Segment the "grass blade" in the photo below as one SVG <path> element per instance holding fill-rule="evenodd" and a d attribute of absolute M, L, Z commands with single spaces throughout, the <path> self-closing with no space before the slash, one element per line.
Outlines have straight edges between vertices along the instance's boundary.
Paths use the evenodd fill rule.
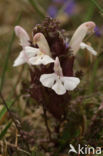
<path fill-rule="evenodd" d="M 3 138 L 7 132 L 7 131 L 10 127 L 12 123 L 11 120 L 5 127 L 0 134 L 0 140 L 3 139 Z"/>
<path fill-rule="evenodd" d="M 89 7 L 86 13 L 85 20 L 86 21 L 87 21 L 91 20 L 94 14 L 94 13 L 96 6 L 92 3 L 90 1 Z M 84 22 L 84 19 L 83 20 Z"/>
<path fill-rule="evenodd" d="M 6 107 L 4 106 L 0 112 L 0 121 L 4 115 L 7 111 Z M 9 108 L 13 105 L 15 101 L 14 100 L 12 101 L 7 102 L 8 108 Z"/>
<path fill-rule="evenodd" d="M 97 2 L 96 0 L 91 0 L 100 11 L 101 12 L 103 13 L 103 9 L 101 7 Z"/>
<path fill-rule="evenodd" d="M 45 18 L 46 14 L 44 11 L 39 5 L 36 0 L 35 1 L 33 0 L 28 0 L 33 7 L 39 15 L 43 18 Z"/>

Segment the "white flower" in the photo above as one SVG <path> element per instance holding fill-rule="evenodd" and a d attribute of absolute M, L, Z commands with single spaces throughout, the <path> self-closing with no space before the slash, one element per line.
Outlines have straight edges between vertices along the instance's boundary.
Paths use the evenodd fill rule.
<path fill-rule="evenodd" d="M 55 61 L 48 55 L 50 55 L 50 51 L 49 46 L 47 42 L 47 41 L 42 33 L 38 33 L 34 36 L 34 40 L 32 40 L 36 43 L 34 44 L 37 44 L 39 48 L 36 48 L 30 47 L 30 39 L 27 33 L 22 27 L 18 26 L 15 27 L 15 32 L 18 37 L 19 37 L 21 46 L 23 47 L 23 49 L 20 53 L 19 55 L 14 62 L 13 66 L 17 66 L 21 65 L 25 63 L 28 63 L 30 65 L 39 65 L 41 64 L 46 65 L 50 63 L 52 63 Z"/>
<path fill-rule="evenodd" d="M 60 65 L 60 63 L 58 57 L 57 57 L 54 63 L 54 73 L 50 74 L 45 74 L 41 75 L 40 79 L 40 83 L 41 82 L 43 86 L 50 88 L 51 88 L 57 93 L 55 94 L 62 95 L 66 93 L 66 90 L 70 91 L 75 89 L 80 82 L 79 78 L 73 77 L 69 77 L 63 76 L 62 69 Z"/>
<path fill-rule="evenodd" d="M 95 26 L 96 26 L 94 22 L 90 21 L 88 22 L 86 22 L 80 25 L 74 33 L 72 38 L 70 42 L 70 47 L 72 48 L 73 52 L 73 53 L 75 56 L 80 48 L 84 49 L 87 48 L 89 52 L 90 52 L 94 55 L 98 54 L 97 53 L 97 52 L 93 50 L 93 48 L 89 46 L 84 43 L 82 43 L 82 42 L 85 37 L 87 33 L 95 31 L 94 30 Z"/>

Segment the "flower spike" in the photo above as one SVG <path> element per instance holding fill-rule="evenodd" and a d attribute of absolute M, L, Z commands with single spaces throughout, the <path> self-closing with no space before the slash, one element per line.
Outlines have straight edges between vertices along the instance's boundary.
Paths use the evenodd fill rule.
<path fill-rule="evenodd" d="M 56 94 L 61 95 L 65 94 L 67 89 L 68 91 L 73 90 L 74 90 L 80 82 L 79 78 L 73 77 L 67 77 L 63 76 L 62 71 L 62 69 L 60 65 L 59 58 L 57 57 L 54 63 L 54 73 L 50 74 L 45 74 L 41 75 L 40 79 L 40 83 L 41 82 L 43 86 L 53 89 L 56 93 Z"/>

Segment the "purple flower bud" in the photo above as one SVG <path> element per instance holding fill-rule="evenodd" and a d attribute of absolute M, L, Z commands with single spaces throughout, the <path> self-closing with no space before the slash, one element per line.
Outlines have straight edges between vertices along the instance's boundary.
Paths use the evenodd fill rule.
<path fill-rule="evenodd" d="M 49 16 L 54 17 L 52 18 L 56 17 L 57 11 L 58 11 L 56 7 L 52 5 L 48 8 L 48 12 Z"/>

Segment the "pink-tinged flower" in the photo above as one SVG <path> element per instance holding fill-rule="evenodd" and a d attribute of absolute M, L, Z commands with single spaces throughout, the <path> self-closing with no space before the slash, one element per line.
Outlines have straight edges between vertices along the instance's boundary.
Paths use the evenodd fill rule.
<path fill-rule="evenodd" d="M 95 27 L 95 23 L 91 21 L 87 22 L 86 22 L 80 25 L 75 32 L 76 33 L 74 33 L 69 45 L 70 45 L 70 46 L 73 51 L 73 53 L 75 56 L 80 48 L 85 49 L 86 47 L 88 51 L 94 55 L 98 54 L 96 52 L 95 50 L 95 53 L 93 48 L 89 46 L 84 43 L 82 43 L 82 42 L 85 37 L 89 32 L 93 32 Z"/>
<path fill-rule="evenodd" d="M 30 65 L 39 65 L 41 64 L 46 65 L 50 63 L 53 63 L 54 61 L 50 56 L 50 49 L 47 41 L 42 33 L 38 33 L 34 36 L 33 40 L 38 46 L 38 48 L 31 47 L 30 44 L 30 39 L 27 33 L 22 27 L 18 26 L 15 27 L 15 32 L 18 37 L 19 37 L 20 41 L 20 45 L 21 45 L 23 49 L 20 53 L 16 60 L 14 62 L 13 66 L 18 66 L 23 64 L 26 63 Z"/>
<path fill-rule="evenodd" d="M 50 74 L 45 74 L 41 75 L 40 79 L 40 83 L 41 82 L 43 86 L 50 88 L 51 88 L 57 93 L 55 94 L 61 95 L 65 94 L 67 89 L 69 91 L 70 91 L 75 89 L 80 82 L 79 78 L 73 77 L 69 77 L 63 76 L 62 67 L 61 69 L 60 63 L 58 57 L 56 57 L 54 64 L 54 73 Z"/>

